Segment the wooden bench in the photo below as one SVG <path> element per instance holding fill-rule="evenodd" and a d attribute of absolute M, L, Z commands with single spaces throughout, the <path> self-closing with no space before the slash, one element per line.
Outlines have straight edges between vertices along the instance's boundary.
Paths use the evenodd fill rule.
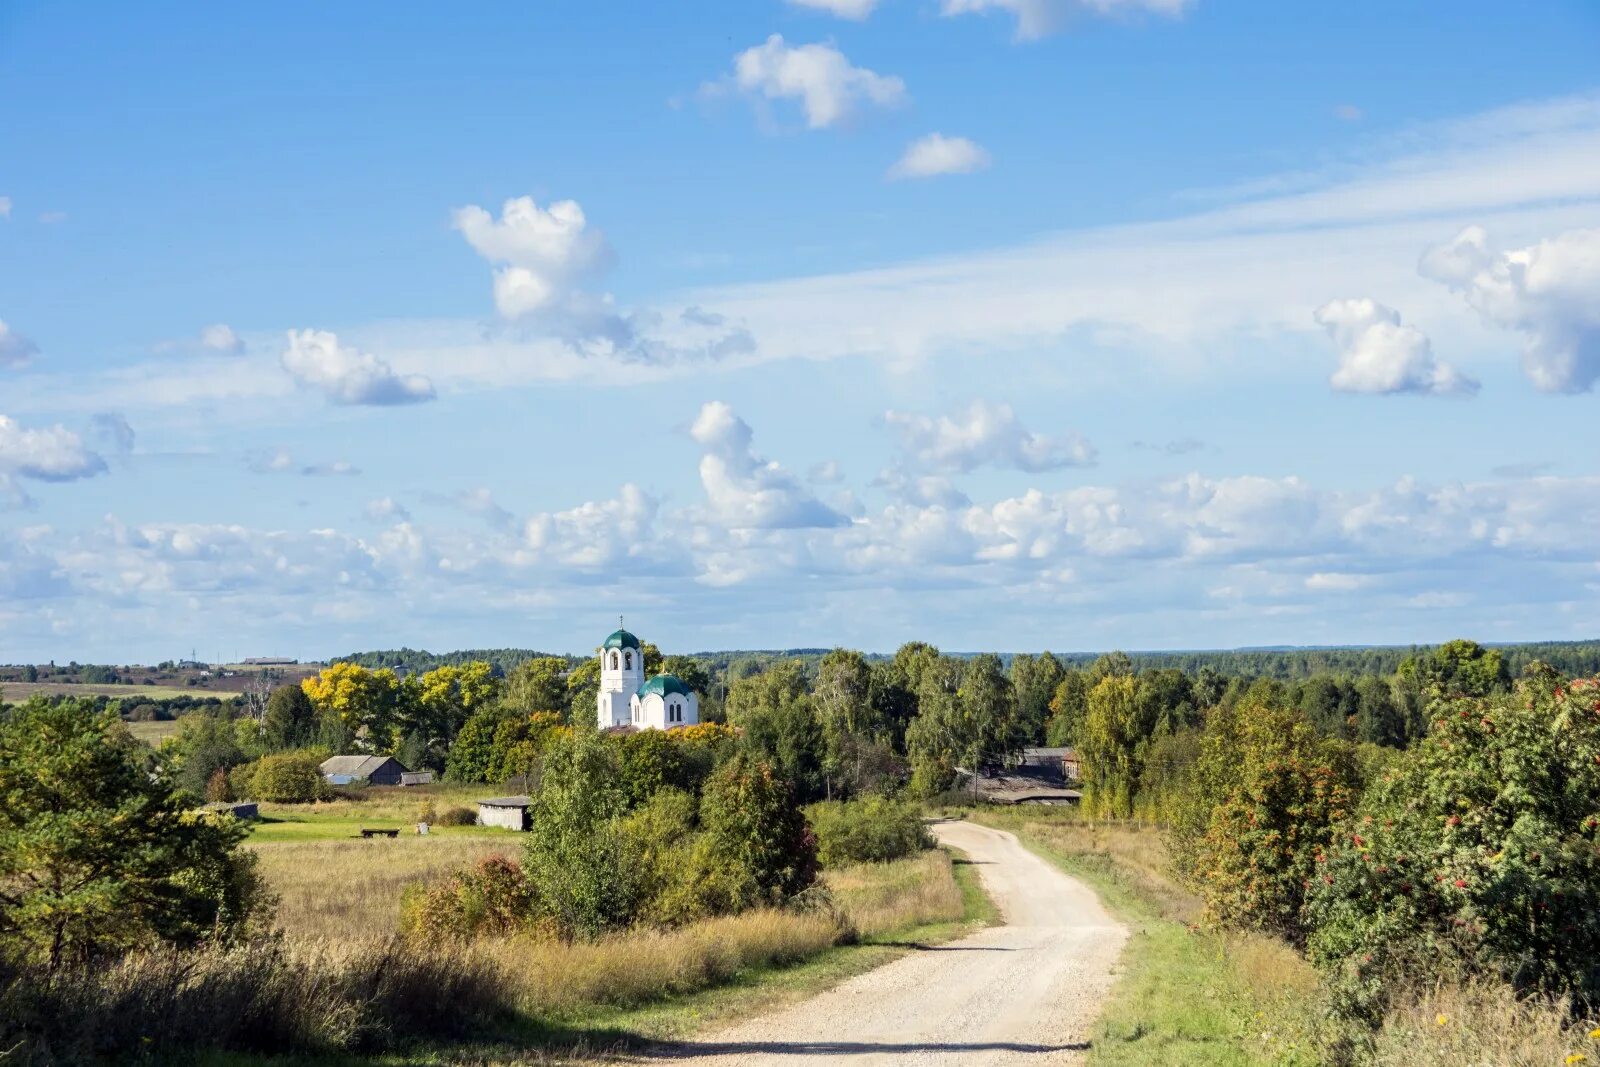
<path fill-rule="evenodd" d="M 399 829 L 381 829 L 363 828 L 359 831 L 362 838 L 384 837 L 391 838 L 397 838 L 399 833 Z"/>

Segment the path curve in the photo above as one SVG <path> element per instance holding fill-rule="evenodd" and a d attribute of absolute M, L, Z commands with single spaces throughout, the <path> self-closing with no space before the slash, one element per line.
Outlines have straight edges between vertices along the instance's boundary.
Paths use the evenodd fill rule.
<path fill-rule="evenodd" d="M 795 1005 L 698 1039 L 662 1048 L 654 1056 L 680 1064 L 765 1067 L 842 1062 L 857 1065 L 1051 1064 L 1080 1062 L 1128 931 L 1106 913 L 1093 891 L 1024 848 L 1012 834 L 962 821 L 945 821 L 932 826 L 940 841 L 964 852 L 974 864 L 1005 922 L 955 942 L 920 949 Z"/>

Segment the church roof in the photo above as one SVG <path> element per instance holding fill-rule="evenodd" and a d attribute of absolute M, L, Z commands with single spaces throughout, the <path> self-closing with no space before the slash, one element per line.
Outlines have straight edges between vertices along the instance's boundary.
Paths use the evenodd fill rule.
<path fill-rule="evenodd" d="M 672 694 L 684 696 L 692 695 L 690 688 L 676 676 L 671 674 L 662 674 L 649 679 L 640 686 L 637 692 L 641 698 L 653 694 L 661 696 Z"/>
<path fill-rule="evenodd" d="M 608 636 L 601 647 L 605 649 L 628 648 L 639 650 L 641 646 L 637 637 L 624 629 L 619 629 Z"/>

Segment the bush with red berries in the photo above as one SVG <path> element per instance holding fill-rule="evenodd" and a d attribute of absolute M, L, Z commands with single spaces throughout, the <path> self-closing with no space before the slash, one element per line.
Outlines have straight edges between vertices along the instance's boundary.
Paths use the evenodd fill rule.
<path fill-rule="evenodd" d="M 1349 1013 L 1375 1015 L 1396 979 L 1480 974 L 1501 977 L 1521 989 L 1571 996 L 1583 1004 L 1600 999 L 1600 679 L 1581 679 L 1568 683 L 1543 673 L 1526 679 L 1510 694 L 1435 703 L 1431 734 L 1370 784 L 1358 807 L 1316 859 L 1308 887 L 1309 951 L 1314 961 L 1334 974 Z"/>

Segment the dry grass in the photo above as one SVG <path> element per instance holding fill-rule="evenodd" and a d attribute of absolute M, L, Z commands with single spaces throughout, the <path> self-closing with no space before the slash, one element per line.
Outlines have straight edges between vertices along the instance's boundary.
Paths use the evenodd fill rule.
<path fill-rule="evenodd" d="M 1380 1067 L 1546 1067 L 1566 1063 L 1600 1063 L 1600 1037 L 1594 1020 L 1569 1022 L 1563 1005 L 1537 999 L 1519 1000 L 1508 987 L 1498 984 L 1444 985 L 1412 998 L 1392 1011 L 1359 1060 Z"/>
<path fill-rule="evenodd" d="M 297 842 L 252 842 L 252 846 L 260 858 L 262 871 L 279 900 L 276 920 L 291 940 L 307 944 L 383 940 L 397 931 L 401 895 L 410 883 L 435 880 L 494 853 L 516 855 L 517 843 L 503 836 L 489 837 L 429 835 L 392 839 L 350 839 Z"/>
<path fill-rule="evenodd" d="M 833 906 L 805 910 L 760 909 L 664 931 L 635 930 L 588 942 L 567 943 L 523 937 L 479 942 L 466 951 L 507 976 L 522 1010 L 539 1017 L 564 1018 L 598 1005 L 630 1006 L 719 984 L 744 971 L 792 964 L 855 938 L 870 939 L 919 926 L 961 920 L 964 904 L 948 854 L 934 851 L 890 863 L 846 867 L 824 873 L 823 882 Z M 506 837 L 427 836 L 395 839 L 257 843 L 263 873 L 280 899 L 277 922 L 296 951 L 316 953 L 355 951 L 357 946 L 382 942 L 396 933 L 401 896 L 411 883 L 433 881 L 493 853 L 515 854 L 518 841 Z"/>

